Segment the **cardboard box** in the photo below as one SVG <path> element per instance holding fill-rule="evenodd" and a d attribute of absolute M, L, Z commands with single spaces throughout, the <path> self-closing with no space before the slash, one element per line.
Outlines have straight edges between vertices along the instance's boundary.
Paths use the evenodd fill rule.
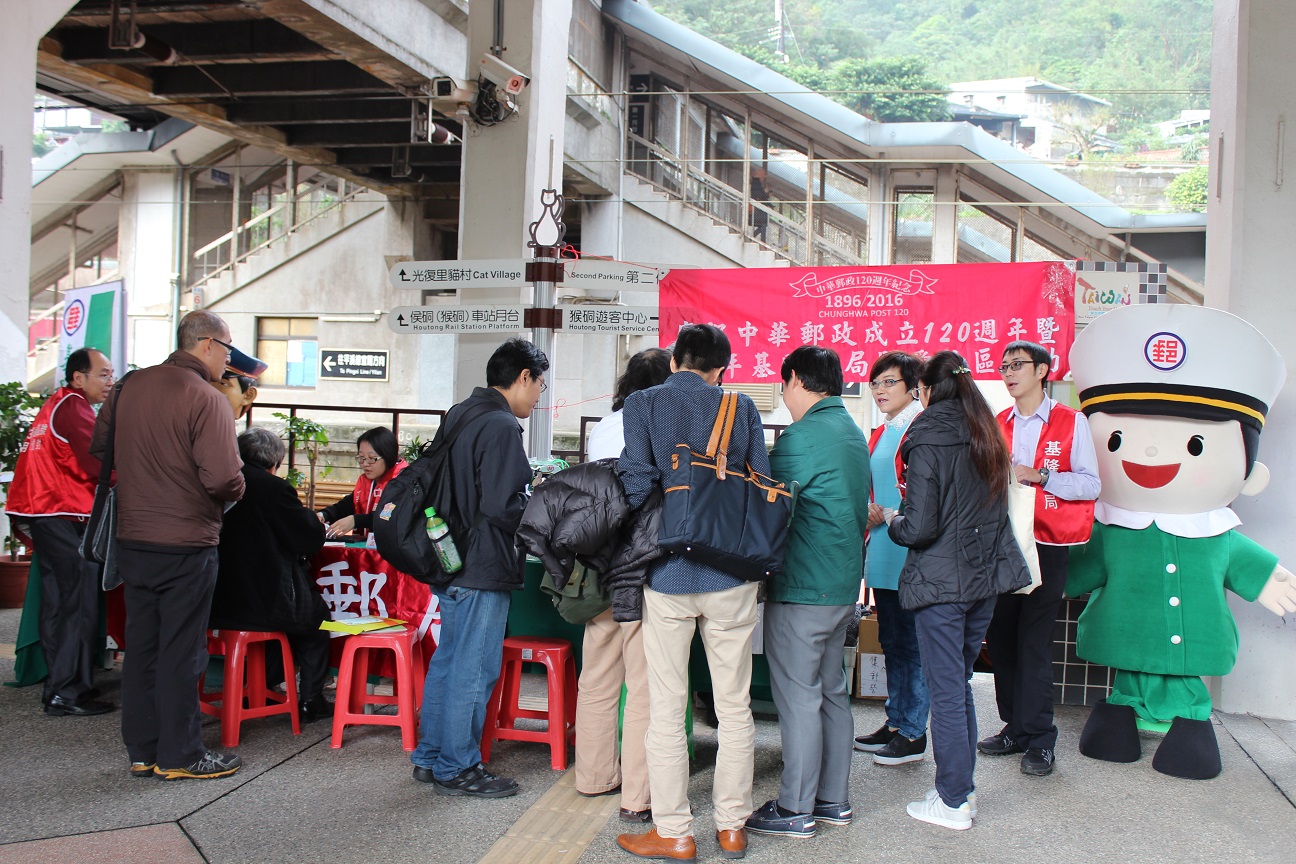
<path fill-rule="evenodd" d="M 881 646 L 878 637 L 878 626 L 876 617 L 866 617 L 861 619 L 859 626 L 859 636 L 854 695 L 857 698 L 885 699 L 887 695 L 886 670 Z"/>
<path fill-rule="evenodd" d="M 882 649 L 878 637 L 878 623 L 876 617 L 871 616 L 862 618 L 859 623 L 858 648 L 858 654 L 882 654 Z"/>

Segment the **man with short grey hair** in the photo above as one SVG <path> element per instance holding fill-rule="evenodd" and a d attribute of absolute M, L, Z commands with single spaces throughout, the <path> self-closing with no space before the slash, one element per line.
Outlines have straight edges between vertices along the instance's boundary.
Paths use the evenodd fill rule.
<path fill-rule="evenodd" d="M 122 676 L 122 733 L 131 761 L 131 776 L 168 779 L 211 778 L 233 775 L 241 763 L 238 756 L 207 751 L 202 742 L 198 693 L 199 679 L 207 664 L 206 627 L 217 570 L 217 548 L 224 509 L 242 497 L 245 486 L 235 442 L 234 419 L 227 400 L 209 383 L 222 375 L 233 348 L 229 328 L 219 316 L 200 309 L 185 316 L 178 326 L 178 349 L 161 364 L 134 372 L 106 401 L 96 424 L 90 453 L 101 459 L 113 421 L 118 511 L 118 569 L 125 583 L 127 653 Z"/>

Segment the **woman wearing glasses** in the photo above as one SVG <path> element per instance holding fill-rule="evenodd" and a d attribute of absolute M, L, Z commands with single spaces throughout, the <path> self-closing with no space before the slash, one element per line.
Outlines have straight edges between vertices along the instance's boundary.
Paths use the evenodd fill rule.
<path fill-rule="evenodd" d="M 922 361 L 913 355 L 895 350 L 881 355 L 870 368 L 870 387 L 874 400 L 886 420 L 874 430 L 869 442 L 872 491 L 868 522 L 869 530 L 866 577 L 878 623 L 878 637 L 884 654 L 887 676 L 886 722 L 873 733 L 855 738 L 855 748 L 873 754 L 873 762 L 882 765 L 897 765 L 924 759 L 930 696 L 923 671 L 913 612 L 900 607 L 897 581 L 908 551 L 894 543 L 888 535 L 884 517 L 899 508 L 897 456 L 902 438 L 923 407 L 918 399 L 918 375 Z"/>
<path fill-rule="evenodd" d="M 351 495 L 318 512 L 318 518 L 327 525 L 326 535 L 330 538 L 337 538 L 359 529 L 366 533 L 372 529 L 373 511 L 376 510 L 386 484 L 406 467 L 407 463 L 399 458 L 398 443 L 395 434 L 388 428 L 381 426 L 363 432 L 357 440 L 357 461 L 362 472 Z"/>

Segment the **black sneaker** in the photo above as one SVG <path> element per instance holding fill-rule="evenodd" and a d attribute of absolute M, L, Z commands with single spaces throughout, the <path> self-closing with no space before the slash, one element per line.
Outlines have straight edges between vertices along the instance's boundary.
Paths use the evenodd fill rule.
<path fill-rule="evenodd" d="M 1053 771 L 1055 760 L 1055 751 L 1050 748 L 1029 748 L 1024 753 L 1021 760 L 1021 770 L 1023 774 L 1038 776 L 1047 776 Z"/>
<path fill-rule="evenodd" d="M 780 814 L 776 800 L 770 800 L 746 819 L 746 829 L 753 833 L 804 839 L 814 837 L 816 832 L 816 822 L 814 817 L 809 814 L 801 814 L 797 813 L 786 816 Z"/>
<path fill-rule="evenodd" d="M 44 706 L 44 713 L 51 716 L 93 716 L 113 711 L 115 707 L 112 703 L 86 698 L 73 702 L 55 694 Z"/>
<path fill-rule="evenodd" d="M 889 743 L 873 753 L 873 760 L 876 764 L 885 765 L 898 765 L 923 760 L 927 744 L 927 737 L 925 733 L 916 739 L 910 740 L 905 735 L 897 733 Z"/>
<path fill-rule="evenodd" d="M 155 767 L 154 774 L 164 780 L 199 779 L 213 779 L 230 776 L 236 772 L 241 765 L 241 758 L 234 754 L 223 754 L 208 750 L 198 761 L 188 766 L 173 768 Z"/>
<path fill-rule="evenodd" d="M 998 733 L 979 741 L 977 745 L 978 751 L 984 754 L 993 756 L 1020 753 L 1025 750 L 1012 737 L 1007 734 L 1007 726 Z"/>
<path fill-rule="evenodd" d="M 869 735 L 856 737 L 854 746 L 856 750 L 867 752 L 875 752 L 885 746 L 899 732 L 884 723 L 879 729 Z"/>
<path fill-rule="evenodd" d="M 463 771 L 453 779 L 445 781 L 434 779 L 433 784 L 437 792 L 444 795 L 460 795 L 484 798 L 500 798 L 515 795 L 519 789 L 518 783 L 513 779 L 495 776 L 488 771 L 481 762 L 476 765 Z"/>
<path fill-rule="evenodd" d="M 824 802 L 816 799 L 812 815 L 816 822 L 822 822 L 834 825 L 849 825 L 853 818 L 853 808 L 849 802 L 835 803 Z"/>

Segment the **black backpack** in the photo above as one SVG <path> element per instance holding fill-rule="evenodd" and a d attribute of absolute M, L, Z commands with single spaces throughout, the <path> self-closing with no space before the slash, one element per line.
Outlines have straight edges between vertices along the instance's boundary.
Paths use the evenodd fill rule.
<path fill-rule="evenodd" d="M 491 411 L 504 409 L 490 402 L 480 402 L 467 408 L 449 430 L 444 424 L 415 460 L 385 486 L 374 517 L 372 529 L 379 554 L 395 568 L 426 584 L 446 585 L 457 575 L 444 572 L 426 530 L 426 508 L 431 505 L 446 522 L 462 556 L 465 552 L 469 526 L 464 525 L 457 509 L 453 504 L 452 473 L 447 464 L 453 440 L 477 418 Z"/>

